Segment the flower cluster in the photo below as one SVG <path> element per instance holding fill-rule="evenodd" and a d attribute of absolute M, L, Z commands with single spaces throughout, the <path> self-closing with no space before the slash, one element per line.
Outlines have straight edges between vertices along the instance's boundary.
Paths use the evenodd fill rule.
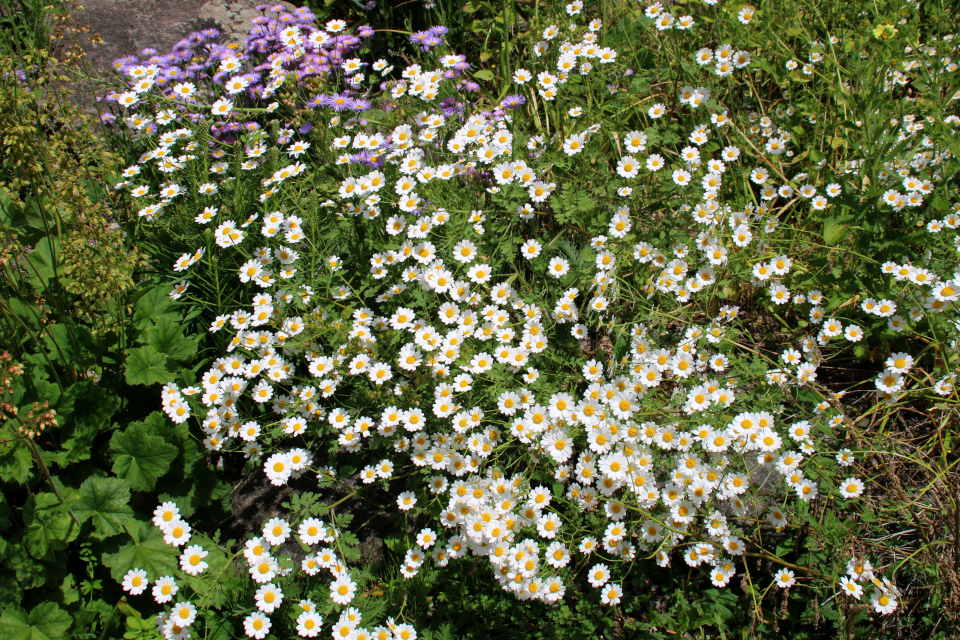
<path fill-rule="evenodd" d="M 960 277 L 929 257 L 882 264 L 882 273 L 898 284 L 837 301 L 807 277 L 817 267 L 792 219 L 865 203 L 893 216 L 926 209 L 950 154 L 914 117 L 894 136 L 922 150 L 890 161 L 869 186 L 855 174 L 863 164 L 852 152 L 839 167 L 795 157 L 796 113 L 792 106 L 761 112 L 736 108 L 725 86 L 758 71 L 749 52 L 728 43 L 692 54 L 701 78 L 623 123 L 583 109 L 584 86 L 612 113 L 632 77 L 615 48 L 600 47 L 601 20 L 538 29 L 527 60 L 512 73 L 512 96 L 486 104 L 464 77 L 466 57 L 444 50 L 442 28 L 411 35 L 424 56 L 381 86 L 360 72 L 365 63 L 344 53 L 357 44 L 338 22 L 320 30 L 303 11 L 258 22 L 242 57 L 215 45 L 193 74 L 215 72 L 208 92 L 158 66 L 174 60 L 123 63 L 126 75 L 154 82 L 116 97 L 149 149 L 118 183 L 139 204 L 141 223 L 177 230 L 188 249 L 171 267 L 187 281 L 230 288 L 233 302 L 215 309 L 209 332 L 224 331 L 223 348 L 195 386 L 166 385 L 163 408 L 175 423 L 197 416 L 210 451 L 242 451 L 273 485 L 348 483 L 407 518 L 438 516 L 420 527 L 399 563 L 404 578 L 470 556 L 482 560 L 500 585 L 519 599 L 557 603 L 583 574 L 604 604 L 617 605 L 625 593 L 618 576 L 641 555 L 703 568 L 714 586 L 728 587 L 746 551 L 783 565 L 756 542 L 790 525 L 787 509 L 858 500 L 868 488 L 858 476 L 825 476 L 822 460 L 848 466 L 857 456 L 838 446 L 850 424 L 835 394 L 819 383 L 825 361 L 886 330 L 896 334 L 932 315 L 955 311 Z M 349 607 L 358 591 L 342 553 L 311 547 L 337 541 L 337 528 L 309 517 L 271 520 L 245 550 L 259 608 L 244 621 L 248 636 L 262 639 L 284 594 L 273 582 L 289 571 L 270 551 L 293 535 L 310 550 L 299 569 L 308 576 L 324 575 L 334 604 Z M 897 606 L 897 591 L 866 563 L 854 563 L 838 589 L 859 600 L 864 582 L 875 581 L 874 610 L 890 614 Z M 894 402 L 914 377 L 921 353 L 891 352 L 875 382 L 883 398 Z M 648 4 L 645 24 L 658 37 L 689 43 L 698 21 Z M 279 93 L 286 79 L 331 74 L 336 69 L 343 88 L 309 99 Z M 775 348 L 750 343 L 748 325 L 760 317 L 795 319 Z M 172 509 L 158 516 L 168 544 L 186 545 L 191 531 Z M 920 225 L 931 235 L 953 232 L 960 224 L 957 205 Z M 194 611 L 183 602 L 162 623 L 168 638 L 189 627 Z M 309 602 L 297 619 L 298 634 L 312 638 L 324 623 Z M 205 551 L 187 546 L 180 567 L 191 576 L 203 573 Z M 278 101 L 242 125 L 237 106 L 275 97 Z M 347 607 L 334 627 L 359 636 L 359 613 Z M 954 395 L 953 374 L 943 370 L 933 389 L 942 396 Z M 793 568 L 783 568 L 772 582 L 785 589 L 796 582 Z M 348 459 L 364 461 L 343 479 L 332 469 Z M 139 572 L 124 582 L 131 594 L 146 587 Z M 736 20 L 751 24 L 755 10 L 743 7 Z M 383 121 L 350 115 L 376 108 Z M 582 3 L 573 2 L 566 14 L 581 17 Z M 385 76 L 393 70 L 380 60 L 372 68 Z M 413 631 L 394 624 L 396 638 Z"/>

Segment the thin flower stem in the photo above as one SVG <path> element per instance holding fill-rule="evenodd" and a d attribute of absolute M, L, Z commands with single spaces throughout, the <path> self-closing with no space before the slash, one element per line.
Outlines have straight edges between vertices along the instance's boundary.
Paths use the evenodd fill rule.
<path fill-rule="evenodd" d="M 66 501 L 60 493 L 38 449 L 30 436 L 24 435 L 22 440 L 26 442 L 36 462 L 40 468 L 43 475 L 51 487 L 54 494 L 59 501 L 61 505 L 66 504 Z M 67 511 L 77 526 L 81 526 L 80 521 L 70 507 Z M 23 424 L 18 416 L 14 415 L 14 419 L 23 427 Z"/>

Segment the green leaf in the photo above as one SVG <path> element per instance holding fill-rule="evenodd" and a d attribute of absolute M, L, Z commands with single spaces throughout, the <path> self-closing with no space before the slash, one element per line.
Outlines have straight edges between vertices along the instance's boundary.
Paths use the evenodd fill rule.
<path fill-rule="evenodd" d="M 158 286 L 150 289 L 140 298 L 136 301 L 136 309 L 134 315 L 134 321 L 138 327 L 142 328 L 164 315 L 176 315 L 174 310 L 175 304 L 170 298 L 169 295 L 172 289 L 168 286 Z"/>
<path fill-rule="evenodd" d="M 135 521 L 132 509 L 129 505 L 130 491 L 126 482 L 118 478 L 104 478 L 90 477 L 80 487 L 78 500 L 73 512 L 82 522 L 92 518 L 95 528 L 94 536 L 101 539 L 120 533 L 126 526 Z"/>
<path fill-rule="evenodd" d="M 0 440 L 6 441 L 6 446 L 0 447 L 0 480 L 16 482 L 22 484 L 26 482 L 31 474 L 34 462 L 33 457 L 27 445 L 19 440 L 18 435 L 10 428 L 3 425 L 0 429 Z"/>
<path fill-rule="evenodd" d="M 823 234 L 824 242 L 828 245 L 835 245 L 842 241 L 847 234 L 845 232 L 846 226 L 833 221 L 828 221 L 824 223 L 823 230 Z"/>
<path fill-rule="evenodd" d="M 146 330 L 146 343 L 160 353 L 172 360 L 186 362 L 196 354 L 199 337 L 188 339 L 184 337 L 182 326 L 170 316 L 161 316 L 155 323 Z"/>
<path fill-rule="evenodd" d="M 474 77 L 479 80 L 490 81 L 494 80 L 494 74 L 490 70 L 484 69 L 478 71 L 474 73 Z"/>
<path fill-rule="evenodd" d="M 119 582 L 130 569 L 138 568 L 147 572 L 149 580 L 154 580 L 165 575 L 173 575 L 178 565 L 178 557 L 176 549 L 163 541 L 163 533 L 149 523 L 142 523 L 140 527 L 131 530 L 131 540 L 115 553 L 104 554 L 102 560 L 104 565 L 110 569 L 112 577 Z"/>
<path fill-rule="evenodd" d="M 22 211 L 5 192 L 0 191 L 0 223 L 12 232 L 20 232 L 18 228 L 22 223 Z"/>
<path fill-rule="evenodd" d="M 30 266 L 28 272 L 30 277 L 33 282 L 46 286 L 50 278 L 53 278 L 56 274 L 55 266 L 57 262 L 56 255 L 58 252 L 58 244 L 52 236 L 48 236 L 38 242 L 33 251 L 28 255 L 27 260 Z"/>
<path fill-rule="evenodd" d="M 144 347 L 130 350 L 127 355 L 125 378 L 128 384 L 133 385 L 141 384 L 148 386 L 157 383 L 163 384 L 173 381 L 176 377 L 167 369 L 167 356 L 156 351 L 154 347 L 148 344 Z"/>
<path fill-rule="evenodd" d="M 0 639 L 5 640 L 56 640 L 67 637 L 67 632 L 73 622 L 72 617 L 53 602 L 43 602 L 26 615 L 21 610 L 13 608 L 5 610 L 0 618 Z"/>
<path fill-rule="evenodd" d="M 55 323 L 48 324 L 44 329 L 44 336 L 43 340 L 52 358 L 58 358 L 62 356 L 71 367 L 84 370 L 92 361 L 90 354 L 84 343 L 89 343 L 89 339 L 84 340 L 82 330 L 68 319 L 60 319 Z"/>
<path fill-rule="evenodd" d="M 49 568 L 29 555 L 24 544 L 15 540 L 4 540 L 0 547 L 2 554 L 0 562 L 0 603 L 13 602 L 21 602 L 23 590 L 40 587 L 45 583 L 49 572 Z"/>
<path fill-rule="evenodd" d="M 161 436 L 151 434 L 148 426 L 143 423 L 133 423 L 125 431 L 115 433 L 110 442 L 110 449 L 114 456 L 113 472 L 119 477 L 125 479 L 131 488 L 136 491 L 149 491 L 153 489 L 158 478 L 166 473 L 178 453 L 177 447 L 167 443 Z"/>
<path fill-rule="evenodd" d="M 68 606 L 80 600 L 80 592 L 76 585 L 74 578 L 72 574 L 67 574 L 64 579 L 59 589 L 59 593 L 57 596 L 57 600 L 63 604 Z"/>
<path fill-rule="evenodd" d="M 588 212 L 593 210 L 596 206 L 594 201 L 588 196 L 583 195 L 577 200 L 576 211 L 579 212 Z"/>
<path fill-rule="evenodd" d="M 55 551 L 63 549 L 78 535 L 80 528 L 70 515 L 68 510 L 53 493 L 40 493 L 28 497 L 23 509 L 23 517 L 25 528 L 23 539 L 27 549 L 32 556 L 39 559 L 53 560 Z"/>
<path fill-rule="evenodd" d="M 58 453 L 58 465 L 63 466 L 90 458 L 95 440 L 99 434 L 107 432 L 113 428 L 112 417 L 119 410 L 121 403 L 120 398 L 102 385 L 96 385 L 90 378 L 70 385 L 62 395 L 57 406 L 58 415 L 63 415 L 61 434 L 61 444 L 63 451 Z"/>
<path fill-rule="evenodd" d="M 19 298 L 9 298 L 8 303 L 14 315 L 32 331 L 38 333 L 41 329 L 41 325 L 38 319 L 38 313 L 35 309 L 21 301 Z M 21 332 L 24 340 L 30 337 L 26 332 Z"/>

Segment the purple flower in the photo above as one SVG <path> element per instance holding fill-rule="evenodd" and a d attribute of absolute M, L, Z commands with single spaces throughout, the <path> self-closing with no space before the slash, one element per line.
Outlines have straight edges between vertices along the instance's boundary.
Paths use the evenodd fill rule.
<path fill-rule="evenodd" d="M 453 97 L 449 97 L 441 101 L 439 105 L 445 116 L 449 117 L 460 112 L 464 107 L 463 103 L 458 103 Z"/>
<path fill-rule="evenodd" d="M 185 73 L 178 67 L 172 66 L 164 70 L 162 76 L 167 79 L 177 79 L 185 77 Z"/>
<path fill-rule="evenodd" d="M 267 51 L 269 47 L 269 44 L 267 40 L 262 38 L 258 38 L 248 41 L 248 51 L 253 52 L 263 53 Z"/>
<path fill-rule="evenodd" d="M 383 161 L 378 153 L 366 150 L 350 155 L 350 162 L 353 164 L 363 164 L 371 168 L 375 168 L 383 165 Z"/>
<path fill-rule="evenodd" d="M 526 103 L 526 100 L 524 96 L 519 94 L 514 94 L 505 97 L 501 103 L 501 106 L 506 109 L 514 109 L 519 107 Z"/>
<path fill-rule="evenodd" d="M 301 21 L 310 22 L 315 21 L 316 17 L 311 10 L 307 7 L 299 7 L 293 12 Z"/>
<path fill-rule="evenodd" d="M 374 30 L 371 26 L 363 25 L 358 28 L 357 33 L 358 37 L 367 38 L 374 36 Z"/>
<path fill-rule="evenodd" d="M 448 33 L 449 29 L 445 26 L 441 25 L 432 26 L 428 31 L 433 34 L 438 36 L 442 36 Z"/>
<path fill-rule="evenodd" d="M 351 104 L 349 108 L 353 111 L 362 112 L 367 110 L 371 108 L 371 104 L 370 101 L 363 99 L 354 99 Z"/>
<path fill-rule="evenodd" d="M 321 105 L 333 109 L 334 111 L 341 112 L 351 108 L 353 100 L 346 91 L 344 93 L 328 95 L 323 96 Z"/>
<path fill-rule="evenodd" d="M 294 74 L 295 73 L 298 80 L 302 80 L 306 78 L 314 75 L 318 75 L 317 68 L 311 65 L 306 65 L 299 69 L 295 70 Z"/>
<path fill-rule="evenodd" d="M 116 119 L 115 115 L 111 113 L 103 113 L 100 117 L 102 123 L 109 125 L 115 123 Z"/>
<path fill-rule="evenodd" d="M 301 135 L 305 135 L 311 132 L 313 127 L 312 123 L 308 122 L 299 127 L 298 131 Z"/>
<path fill-rule="evenodd" d="M 128 68 L 133 65 L 137 64 L 138 60 L 135 56 L 126 56 L 121 58 L 120 58 L 113 61 L 113 68 L 122 73 Z"/>
<path fill-rule="evenodd" d="M 181 63 L 190 61 L 193 57 L 193 53 L 189 45 L 184 45 L 182 42 L 175 46 L 171 54 L 175 63 Z"/>
<path fill-rule="evenodd" d="M 480 90 L 479 84 L 473 81 L 470 81 L 464 84 L 464 88 L 466 91 L 475 92 Z"/>

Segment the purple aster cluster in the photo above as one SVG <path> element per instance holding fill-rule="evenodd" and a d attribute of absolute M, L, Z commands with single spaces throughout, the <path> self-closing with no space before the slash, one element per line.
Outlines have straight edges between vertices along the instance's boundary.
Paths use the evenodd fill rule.
<path fill-rule="evenodd" d="M 372 105 L 370 101 L 365 99 L 353 97 L 355 93 L 353 90 L 347 89 L 339 93 L 325 94 L 319 94 L 315 95 L 306 101 L 306 106 L 311 109 L 318 107 L 322 107 L 330 109 L 336 112 L 350 111 L 357 112 L 361 112 L 370 109 Z"/>
<path fill-rule="evenodd" d="M 462 115 L 467 104 L 452 97 L 447 97 L 438 104 L 443 114 L 447 117 L 457 116 Z"/>
<path fill-rule="evenodd" d="M 161 55 L 154 49 L 145 49 L 138 55 L 126 56 L 115 61 L 113 66 L 137 93 L 155 93 L 178 99 L 178 111 L 195 122 L 210 117 L 190 112 L 189 105 L 208 102 L 225 93 L 228 82 L 245 85 L 234 91 L 226 91 L 232 99 L 248 106 L 264 106 L 284 77 L 292 76 L 298 81 L 308 77 L 327 77 L 338 72 L 346 59 L 354 55 L 365 39 L 373 36 L 374 30 L 367 26 L 358 27 L 356 34 L 342 33 L 345 23 L 333 20 L 324 27 L 317 25 L 314 13 L 304 6 L 289 13 L 283 5 L 258 5 L 262 15 L 255 18 L 251 29 L 242 45 L 218 43 L 220 32 L 215 29 L 206 29 L 191 34 L 176 44 L 168 54 Z M 341 94 L 315 97 L 307 101 L 307 107 L 328 106 L 338 111 L 362 111 L 370 108 L 370 101 L 355 98 L 349 90 Z M 239 124 L 228 122 L 211 122 L 211 132 L 226 141 L 228 134 L 241 128 L 249 130 L 258 126 L 254 123 Z M 147 69 L 153 82 L 149 90 L 135 88 L 137 77 L 136 69 Z M 195 90 L 191 95 L 173 94 L 173 86 L 188 82 Z M 114 90 L 103 97 L 108 102 L 115 102 L 122 92 Z M 103 122 L 116 122 L 116 114 L 104 114 Z"/>
<path fill-rule="evenodd" d="M 432 48 L 444 44 L 443 37 L 449 31 L 447 27 L 441 26 L 434 26 L 427 30 L 415 32 L 409 36 L 410 42 L 420 47 L 421 51 L 428 51 Z"/>
<path fill-rule="evenodd" d="M 164 55 L 151 48 L 116 60 L 114 66 L 127 82 L 128 92 L 115 91 L 105 96 L 106 101 L 126 105 L 146 103 L 148 94 L 162 95 L 175 101 L 173 108 L 165 111 L 164 117 L 173 117 L 196 124 L 205 123 L 214 139 L 210 145 L 233 144 L 243 132 L 258 131 L 263 122 L 241 120 L 239 108 L 217 116 L 198 105 L 211 105 L 219 98 L 239 107 L 269 108 L 276 91 L 286 79 L 298 83 L 307 77 L 327 77 L 341 90 L 313 95 L 303 100 L 307 109 L 321 108 L 337 113 L 361 113 L 373 107 L 362 87 L 337 81 L 354 73 L 358 67 L 352 60 L 365 39 L 373 37 L 375 29 L 362 25 L 353 33 L 346 33 L 346 21 L 332 20 L 323 25 L 316 24 L 316 16 L 306 7 L 289 12 L 281 5 L 261 5 L 256 8 L 264 13 L 252 20 L 252 27 L 242 44 L 224 44 L 217 29 L 206 29 L 192 34 L 175 45 L 170 53 Z M 471 68 L 464 55 L 442 72 L 445 79 L 458 79 L 456 89 L 461 92 L 479 92 L 479 84 L 462 77 L 463 70 Z M 448 28 L 436 26 L 410 36 L 411 41 L 425 52 L 443 44 Z M 103 123 L 113 124 L 123 117 L 129 125 L 149 133 L 159 126 L 149 118 L 140 118 L 131 110 L 102 114 Z M 447 97 L 438 105 L 446 117 L 462 117 L 468 103 Z M 350 162 L 375 167 L 383 166 L 383 158 L 372 151 L 349 155 Z M 395 80 L 380 83 L 380 90 L 385 94 L 395 86 Z M 388 95 L 383 95 L 382 109 L 391 110 L 393 103 Z M 501 105 L 495 116 L 502 117 L 509 105 Z M 284 142 L 291 139 L 292 130 L 282 135 Z"/>
<path fill-rule="evenodd" d="M 367 150 L 365 150 L 350 156 L 350 160 L 351 164 L 362 164 L 371 168 L 381 168 L 384 166 L 384 162 L 382 154 Z"/>

